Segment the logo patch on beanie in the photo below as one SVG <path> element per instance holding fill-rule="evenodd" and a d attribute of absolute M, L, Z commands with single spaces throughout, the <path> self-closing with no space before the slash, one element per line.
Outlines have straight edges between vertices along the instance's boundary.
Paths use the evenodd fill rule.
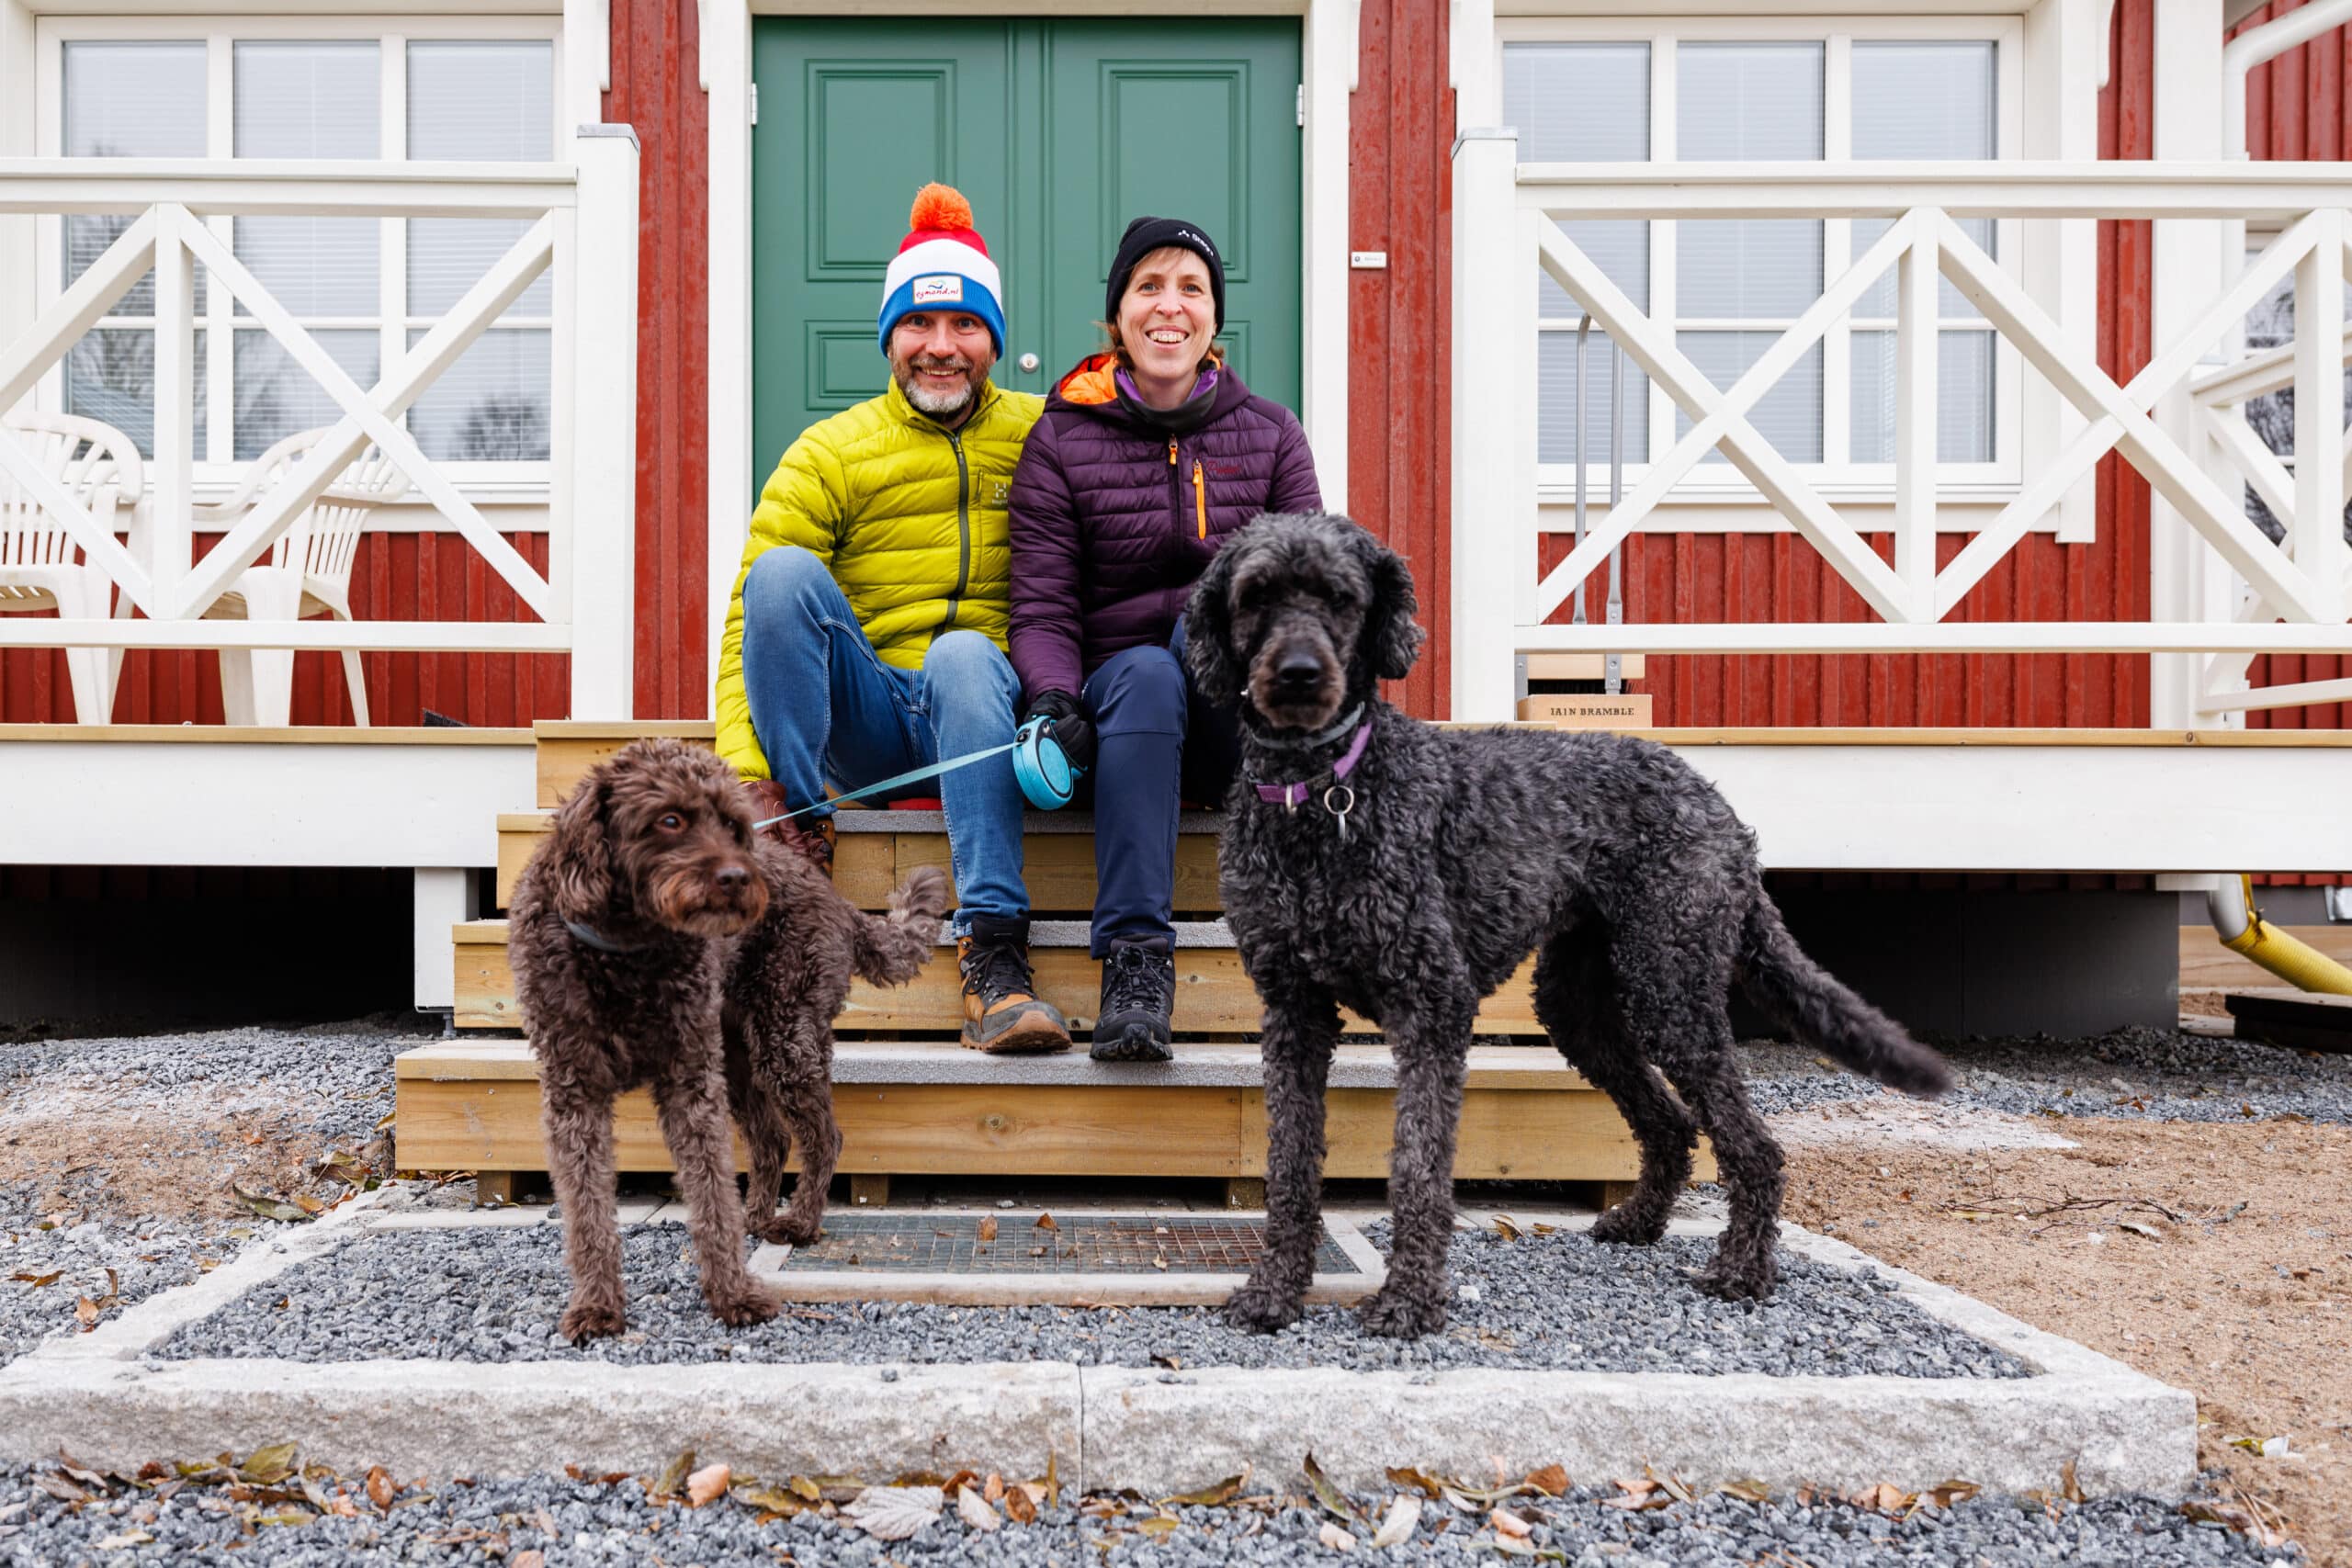
<path fill-rule="evenodd" d="M 961 303 L 964 299 L 965 279 L 961 276 L 950 274 L 922 276 L 912 279 L 910 301 L 913 306 Z"/>

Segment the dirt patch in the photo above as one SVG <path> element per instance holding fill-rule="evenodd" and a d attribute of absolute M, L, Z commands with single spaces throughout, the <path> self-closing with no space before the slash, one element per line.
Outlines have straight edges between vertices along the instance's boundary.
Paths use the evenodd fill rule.
<path fill-rule="evenodd" d="M 2352 1168 L 2352 1128 L 2278 1121 L 2231 1125 L 2069 1119 L 2058 1124 L 2075 1148 L 1984 1147 L 1960 1152 L 1899 1139 L 1791 1145 L 1787 1217 L 1926 1275 L 2198 1395 L 2201 1461 L 2279 1517 L 2317 1563 L 2352 1565 L 2352 1220 L 2344 1203 L 2345 1173 Z M 2267 1457 L 2238 1446 L 2280 1438 Z"/>
<path fill-rule="evenodd" d="M 1784 1112 L 1770 1118 L 1772 1129 L 1785 1146 L 1909 1145 L 1953 1150 L 2026 1147 L 2065 1148 L 2075 1146 L 2048 1119 L 2022 1117 L 1950 1101 L 1929 1102 L 1894 1094 L 1881 1094 L 1863 1100 L 1829 1101 Z"/>
<path fill-rule="evenodd" d="M 256 1219 L 257 1213 L 236 1190 L 291 1201 L 304 1198 L 331 1204 L 350 1188 L 317 1168 L 338 1146 L 298 1119 L 252 1105 L 224 1107 L 192 1095 L 126 1098 L 116 1085 L 77 1085 L 45 1090 L 0 1114 L 0 1190 L 13 1190 L 35 1211 L 103 1219 L 185 1221 Z M 368 1151 L 365 1168 L 383 1175 L 379 1150 Z M 363 1149 L 345 1151 L 357 1161 Z"/>

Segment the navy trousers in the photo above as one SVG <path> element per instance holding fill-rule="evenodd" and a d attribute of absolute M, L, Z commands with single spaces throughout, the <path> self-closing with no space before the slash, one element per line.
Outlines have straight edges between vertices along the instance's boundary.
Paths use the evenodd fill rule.
<path fill-rule="evenodd" d="M 1090 942 L 1094 958 L 1105 958 L 1113 943 L 1153 943 L 1172 949 L 1172 902 L 1178 820 L 1182 801 L 1221 806 L 1238 763 L 1234 711 L 1208 704 L 1194 689 L 1182 660 L 1186 632 L 1181 618 L 1168 646 L 1134 648 L 1111 658 L 1086 680 L 1080 701 L 1096 726 L 1099 752 L 1089 779 L 1094 816 L 1098 888 Z"/>

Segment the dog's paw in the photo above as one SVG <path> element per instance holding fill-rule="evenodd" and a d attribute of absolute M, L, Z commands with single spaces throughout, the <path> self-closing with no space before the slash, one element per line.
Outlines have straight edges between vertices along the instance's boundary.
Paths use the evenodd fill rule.
<path fill-rule="evenodd" d="M 558 1332 L 561 1337 L 576 1345 L 583 1345 L 592 1339 L 617 1336 L 625 1327 L 624 1314 L 619 1309 L 601 1303 L 576 1302 L 570 1305 L 559 1322 Z"/>
<path fill-rule="evenodd" d="M 1653 1246 L 1664 1236 L 1667 1218 L 1637 1211 L 1634 1201 L 1619 1202 L 1599 1217 L 1590 1228 L 1589 1235 L 1594 1242 L 1640 1247 Z"/>
<path fill-rule="evenodd" d="M 755 1221 L 749 1227 L 751 1235 L 766 1243 L 797 1247 L 814 1245 L 822 1235 L 821 1216 L 800 1218 L 787 1212 L 775 1215 L 763 1221 Z"/>
<path fill-rule="evenodd" d="M 1243 1332 L 1261 1334 L 1276 1333 L 1298 1321 L 1304 1310 L 1297 1295 L 1287 1295 L 1253 1280 L 1236 1291 L 1225 1303 L 1221 1312 L 1227 1325 Z"/>
<path fill-rule="evenodd" d="M 711 1310 L 719 1322 L 732 1327 L 749 1326 L 773 1319 L 780 1310 L 781 1301 L 770 1292 L 755 1287 L 741 1292 L 708 1295 L 707 1299 Z"/>
<path fill-rule="evenodd" d="M 1356 1310 L 1360 1324 L 1365 1332 L 1380 1337 L 1415 1339 L 1439 1331 L 1445 1325 L 1446 1313 L 1442 1303 L 1419 1299 L 1385 1287 L 1360 1303 Z"/>
<path fill-rule="evenodd" d="M 1693 1276 L 1693 1284 L 1701 1292 L 1726 1301 L 1762 1301 L 1770 1295 L 1776 1281 L 1776 1267 L 1769 1255 L 1750 1260 L 1733 1260 L 1719 1254 L 1706 1269 Z"/>

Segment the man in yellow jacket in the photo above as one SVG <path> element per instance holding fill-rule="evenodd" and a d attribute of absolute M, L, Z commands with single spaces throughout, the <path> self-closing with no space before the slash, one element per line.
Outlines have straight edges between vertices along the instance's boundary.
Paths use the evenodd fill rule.
<path fill-rule="evenodd" d="M 1010 553 L 1006 505 L 1011 476 L 1043 400 L 993 387 L 988 372 L 1004 347 L 1000 276 L 961 195 L 934 184 L 917 196 L 908 238 L 887 273 L 878 331 L 893 380 L 885 393 L 809 427 L 781 457 L 754 513 L 722 641 L 716 693 L 718 749 L 762 796 L 763 817 L 818 807 L 788 837 L 820 863 L 831 863 L 832 826 L 824 784 L 845 790 L 1011 740 L 1021 689 L 1006 654 Z M 942 798 L 959 901 L 953 921 L 964 985 L 963 1043 L 992 1054 L 1066 1050 L 1070 1035 L 1058 1011 L 1035 995 L 1028 956 L 1028 903 L 1022 873 L 1022 796 L 1008 753 L 914 784 L 906 793 Z"/>

